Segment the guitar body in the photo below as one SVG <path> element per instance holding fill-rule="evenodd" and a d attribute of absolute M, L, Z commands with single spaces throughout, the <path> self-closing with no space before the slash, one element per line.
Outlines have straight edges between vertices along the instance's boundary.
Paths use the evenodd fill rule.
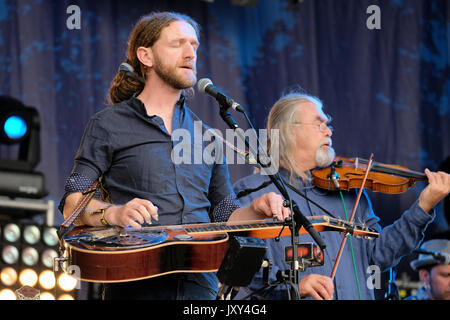
<path fill-rule="evenodd" d="M 76 238 L 86 232 L 97 231 L 105 228 L 76 228 L 69 234 L 72 240 L 65 240 L 65 253 L 69 259 L 68 265 L 77 266 L 80 272 L 79 279 L 90 282 L 118 282 L 138 280 L 174 273 L 185 272 L 214 272 L 218 270 L 228 249 L 228 237 L 227 233 L 190 236 L 183 229 L 177 230 L 171 230 L 166 228 L 160 229 L 164 234 L 162 242 L 138 244 L 126 244 L 119 247 L 107 245 L 89 244 L 90 241 L 82 242 Z M 119 229 L 109 228 L 110 233 L 113 229 L 119 236 Z"/>
<path fill-rule="evenodd" d="M 144 227 L 139 230 L 115 227 L 76 227 L 63 238 L 63 256 L 61 260 L 64 271 L 79 270 L 72 275 L 81 280 L 91 282 L 121 282 L 139 280 L 173 273 L 188 272 L 214 272 L 218 271 L 227 252 L 230 232 L 238 236 L 255 237 L 264 239 L 290 235 L 290 229 L 281 222 L 266 220 L 261 222 L 211 223 L 181 225 Z M 323 216 L 316 216 L 308 218 L 317 232 L 335 231 L 359 237 L 374 238 L 378 237 L 378 232 L 363 225 L 350 224 L 342 220 Z M 303 235 L 307 231 L 301 226 L 299 233 Z"/>

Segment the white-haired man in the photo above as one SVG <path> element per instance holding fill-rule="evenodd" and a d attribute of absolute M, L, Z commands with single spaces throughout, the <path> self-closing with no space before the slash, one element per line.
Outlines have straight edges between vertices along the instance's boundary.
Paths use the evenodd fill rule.
<path fill-rule="evenodd" d="M 382 230 L 378 223 L 379 219 L 373 212 L 369 197 L 364 193 L 359 204 L 354 220 L 380 232 L 378 239 L 370 240 L 353 238 L 344 248 L 334 279 L 329 278 L 342 240 L 342 235 L 337 232 L 320 233 L 326 245 L 324 252 L 324 265 L 310 268 L 300 274 L 299 289 L 301 298 L 328 299 L 374 299 L 373 285 L 369 280 L 368 267 L 375 264 L 381 271 L 397 263 L 400 258 L 418 246 L 423 236 L 423 232 L 434 216 L 433 207 L 450 192 L 450 175 L 443 172 L 432 172 L 426 169 L 425 173 L 428 178 L 429 184 L 421 193 L 418 200 L 395 222 Z M 331 139 L 333 131 L 330 125 L 331 117 L 324 113 L 321 101 L 317 98 L 303 93 L 295 92 L 281 97 L 270 110 L 267 126 L 268 132 L 274 129 L 279 129 L 279 144 L 269 140 L 269 153 L 279 151 L 280 175 L 288 182 L 324 208 L 335 217 L 347 220 L 354 203 L 357 191 L 342 192 L 342 198 L 338 191 L 329 191 L 320 189 L 311 184 L 310 171 L 315 168 L 331 165 L 335 157 Z M 267 176 L 257 173 L 241 179 L 234 184 L 234 190 L 237 195 L 244 190 L 246 195 L 239 199 L 243 205 L 268 192 L 278 192 L 273 183 L 263 188 L 257 188 L 269 180 Z M 281 237 L 280 242 L 273 239 L 265 240 L 268 246 L 267 257 L 273 264 L 269 274 L 269 282 L 276 283 L 279 272 L 290 269 L 290 265 L 285 262 L 284 249 L 291 241 L 290 237 Z M 250 286 L 240 289 L 234 299 L 241 299 L 250 295 L 254 298 L 285 299 L 289 297 L 284 286 L 280 285 L 272 291 L 258 291 L 263 285 L 263 274 L 261 270 L 254 277 Z M 288 190 L 292 199 L 297 203 L 304 216 L 321 216 L 326 214 L 321 209 L 306 201 L 296 193 Z M 309 235 L 299 235 L 299 242 L 311 242 Z"/>

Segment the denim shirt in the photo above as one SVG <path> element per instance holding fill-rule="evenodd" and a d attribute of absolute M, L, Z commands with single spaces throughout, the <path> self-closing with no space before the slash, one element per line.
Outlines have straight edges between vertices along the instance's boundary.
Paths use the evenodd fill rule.
<path fill-rule="evenodd" d="M 400 258 L 418 246 L 423 237 L 423 233 L 428 223 L 432 221 L 434 214 L 428 214 L 419 207 L 417 201 L 393 224 L 382 229 L 378 223 L 379 219 L 374 213 L 369 198 L 364 191 L 353 221 L 362 223 L 380 233 L 379 237 L 372 240 L 351 238 L 356 264 L 356 268 L 362 300 L 374 300 L 373 284 L 370 277 L 375 275 L 372 270 L 383 271 L 399 262 Z M 349 243 L 347 240 L 334 279 L 334 299 L 353 300 L 359 299 L 358 288 L 355 275 Z M 304 184 L 301 179 L 295 179 L 291 184 L 323 207 L 337 218 L 347 220 L 344 211 L 342 201 L 338 192 L 319 189 L 308 183 Z M 333 231 L 319 233 L 327 246 L 324 251 L 324 265 L 307 268 L 304 272 L 300 272 L 300 278 L 313 273 L 330 276 L 343 237 L 341 233 Z M 291 236 L 281 238 L 278 242 L 273 239 L 265 239 L 268 249 L 265 257 L 273 263 L 269 275 L 269 281 L 272 283 L 276 282 L 277 271 L 289 270 L 290 266 L 284 260 L 284 247 L 291 244 Z M 236 182 L 233 187 L 236 194 L 243 190 L 256 188 L 269 179 L 268 177 L 260 174 L 254 174 Z M 288 188 L 289 194 L 298 205 L 301 212 L 306 216 L 322 216 L 326 214 L 312 204 L 308 203 L 301 197 Z M 234 299 L 241 299 L 263 287 L 263 274 L 261 269 L 256 274 L 248 287 L 241 288 Z M 267 187 L 239 199 L 243 206 L 262 194 L 272 191 L 279 194 L 275 186 L 272 184 Z M 358 190 L 352 190 L 348 192 L 342 191 L 346 208 L 349 218 Z M 287 299 L 286 286 L 278 285 L 268 299 Z M 308 234 L 299 234 L 299 242 L 315 242 Z M 287 170 L 279 169 L 284 181 L 289 182 Z M 255 294 L 251 299 L 260 299 L 264 298 L 263 294 Z M 376 267 L 368 270 L 369 266 Z"/>
<path fill-rule="evenodd" d="M 172 136 L 168 133 L 161 118 L 157 116 L 148 116 L 144 104 L 138 99 L 134 97 L 129 100 L 108 107 L 97 113 L 89 120 L 84 132 L 79 149 L 76 155 L 72 175 L 88 178 L 93 181 L 102 175 L 104 185 L 111 197 L 112 203 L 122 205 L 135 198 L 147 199 L 158 207 L 158 221 L 152 221 L 152 225 L 165 225 L 210 222 L 213 217 L 212 213 L 215 206 L 233 193 L 227 165 L 223 162 L 216 163 L 210 159 L 198 159 L 194 157 L 202 155 L 206 143 L 199 139 L 208 128 L 185 104 L 182 96 L 175 106 L 172 122 Z M 217 278 L 213 272 L 206 274 L 188 274 L 187 278 L 196 280 L 199 284 L 217 291 Z M 171 159 L 179 153 L 186 161 L 182 164 Z M 177 129 L 185 135 L 172 139 Z M 68 191 L 59 204 L 62 211 Z M 214 153 L 210 157 L 216 157 Z"/>

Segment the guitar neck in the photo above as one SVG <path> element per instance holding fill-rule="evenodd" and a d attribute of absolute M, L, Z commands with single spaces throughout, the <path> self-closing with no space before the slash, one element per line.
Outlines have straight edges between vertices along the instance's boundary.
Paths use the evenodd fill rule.
<path fill-rule="evenodd" d="M 184 228 L 186 232 L 190 234 L 209 233 L 239 232 L 266 229 L 272 228 L 279 229 L 283 226 L 284 222 L 267 220 L 261 222 L 255 223 L 255 221 L 246 221 L 235 223 L 229 223 L 225 222 L 221 223 L 209 223 L 194 225 L 188 225 Z"/>
<path fill-rule="evenodd" d="M 233 232 L 239 233 L 243 233 L 250 237 L 256 237 L 264 239 L 290 235 L 290 228 L 282 222 L 267 219 L 267 220 L 257 222 L 253 221 L 228 222 L 210 223 L 164 226 L 153 226 L 141 228 L 140 232 L 164 229 L 174 231 L 182 231 L 194 236 L 194 235 L 221 234 Z M 307 218 L 318 232 L 327 231 L 350 232 L 357 236 L 377 237 L 378 233 L 374 230 L 372 230 L 363 225 L 351 224 L 344 220 L 333 218 L 326 216 L 315 216 Z M 308 232 L 302 226 L 299 231 L 300 234 L 305 234 Z"/>

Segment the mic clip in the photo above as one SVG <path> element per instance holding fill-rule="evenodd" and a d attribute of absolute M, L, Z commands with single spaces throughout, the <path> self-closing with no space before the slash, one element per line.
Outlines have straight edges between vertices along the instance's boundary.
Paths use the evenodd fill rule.
<path fill-rule="evenodd" d="M 329 175 L 328 176 L 329 179 L 331 179 L 337 191 L 338 190 L 339 192 L 340 188 L 340 185 L 338 180 L 340 179 L 340 176 L 336 171 L 334 164 L 332 164 L 331 167 L 331 171 Z"/>

